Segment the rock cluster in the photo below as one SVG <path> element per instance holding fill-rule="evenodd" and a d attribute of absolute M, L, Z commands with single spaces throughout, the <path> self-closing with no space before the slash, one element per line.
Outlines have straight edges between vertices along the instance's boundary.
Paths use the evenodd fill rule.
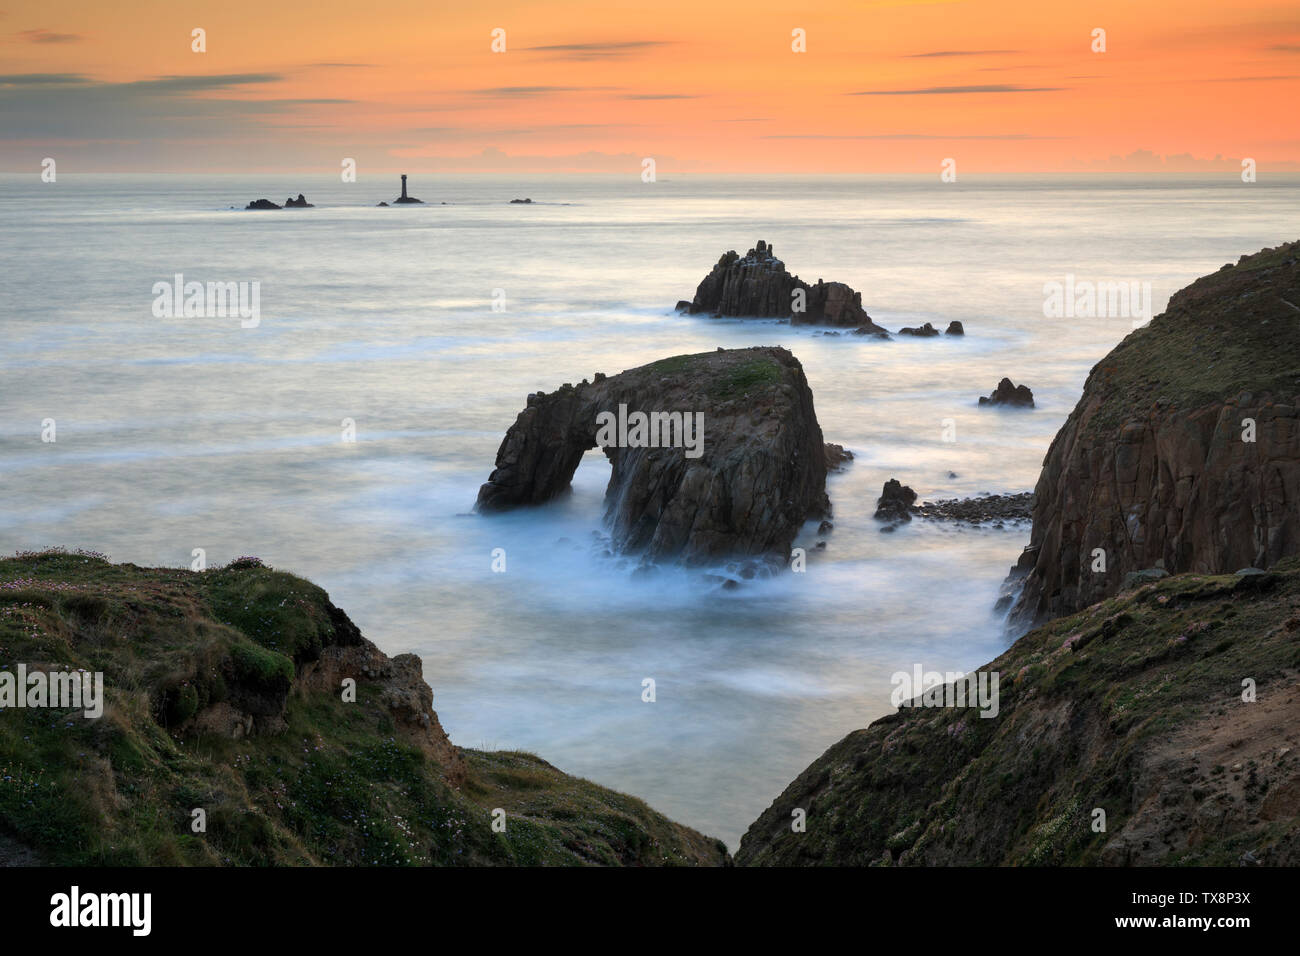
<path fill-rule="evenodd" d="M 479 492 L 476 509 L 485 513 L 544 503 L 566 493 L 583 453 L 599 445 L 598 415 L 619 412 L 703 414 L 703 443 L 698 457 L 687 457 L 683 447 L 602 447 L 613 468 L 604 500 L 613 551 L 641 555 L 646 564 L 671 560 L 696 565 L 727 557 L 754 557 L 776 566 L 787 562 L 792 542 L 805 520 L 830 514 L 825 488 L 827 454 L 802 366 L 790 352 L 775 346 L 677 356 L 577 386 L 566 384 L 551 394 L 533 393 L 500 445 L 494 471 Z"/>
<path fill-rule="evenodd" d="M 1025 385 L 1015 385 L 1009 378 L 1003 377 L 996 388 L 989 396 L 980 396 L 978 404 L 982 406 L 989 405 L 993 406 L 1034 407 L 1034 401 L 1032 391 Z"/>
<path fill-rule="evenodd" d="M 819 281 L 813 286 L 788 272 L 784 264 L 765 241 L 760 241 L 743 257 L 733 250 L 723 255 L 708 276 L 701 281 L 691 303 L 677 303 L 692 314 L 706 313 L 716 317 L 788 318 L 795 325 L 825 325 L 856 328 L 866 334 L 887 335 L 886 331 L 874 323 L 862 307 L 861 294 L 843 283 Z M 795 311 L 798 303 L 797 291 L 802 292 L 802 309 Z"/>

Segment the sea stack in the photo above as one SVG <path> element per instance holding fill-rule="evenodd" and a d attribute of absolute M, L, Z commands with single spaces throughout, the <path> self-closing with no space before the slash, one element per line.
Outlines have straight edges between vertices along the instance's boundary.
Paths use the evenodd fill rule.
<path fill-rule="evenodd" d="M 807 379 L 797 358 L 781 347 L 756 347 L 675 356 L 611 376 L 596 375 L 593 383 L 566 384 L 550 394 L 532 393 L 501 444 L 492 473 L 478 494 L 477 510 L 484 514 L 548 502 L 564 494 L 586 450 L 600 447 L 613 466 L 604 501 L 613 552 L 640 555 L 644 564 L 676 562 L 696 566 L 731 557 L 754 559 L 755 570 L 785 566 L 794 540 L 806 519 L 830 517 L 825 487 L 828 460 Z M 631 428 L 616 437 L 611 422 L 648 417 L 648 433 Z M 699 445 L 674 440 L 688 426 Z"/>
<path fill-rule="evenodd" d="M 407 191 L 407 174 L 401 174 L 401 196 L 394 201 L 395 204 L 419 204 L 423 201 L 417 198 L 408 196 Z"/>

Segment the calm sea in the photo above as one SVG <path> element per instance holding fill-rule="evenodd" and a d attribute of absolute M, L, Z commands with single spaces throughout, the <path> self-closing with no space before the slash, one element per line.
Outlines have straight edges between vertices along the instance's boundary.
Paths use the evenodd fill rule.
<path fill-rule="evenodd" d="M 1045 319 L 1043 285 L 1054 280 L 1149 282 L 1157 313 L 1173 291 L 1245 253 L 1298 237 L 1300 180 L 1024 177 L 803 179 L 582 177 L 412 177 L 410 189 L 426 206 L 374 208 L 398 194 L 395 175 L 344 184 L 327 177 L 78 176 L 66 172 L 52 185 L 33 175 L 0 177 L 0 550 L 84 546 L 142 565 L 188 566 L 196 547 L 214 564 L 249 554 L 319 582 L 385 652 L 420 654 L 442 723 L 460 746 L 531 749 L 564 770 L 637 795 L 674 818 L 737 845 L 740 834 L 802 768 L 843 735 L 887 713 L 895 670 L 969 670 L 995 657 L 1008 641 L 991 609 L 1003 575 L 1029 537 L 1027 526 L 974 530 L 918 521 L 885 535 L 870 517 L 884 480 L 896 476 L 927 498 L 1031 490 L 1048 443 L 1075 403 L 1088 369 L 1133 327 L 1131 317 Z M 542 510 L 488 519 L 469 515 L 502 436 L 530 393 L 680 353 L 765 344 L 785 345 L 804 363 L 825 437 L 856 452 L 855 465 L 830 481 L 836 529 L 807 570 L 720 594 L 696 571 L 639 579 L 591 551 L 609 466 L 593 451 L 579 469 L 571 498 Z M 805 280 L 843 280 L 862 292 L 866 310 L 885 327 L 962 320 L 966 337 L 886 342 L 822 335 L 776 323 L 673 315 L 724 250 L 746 251 L 761 237 Z M 184 280 L 259 283 L 260 324 L 244 329 L 238 318 L 155 317 L 153 285 Z M 1028 412 L 978 410 L 975 402 L 1005 375 L 1032 387 L 1039 407 Z M 303 191 L 316 209 L 242 212 L 254 197 L 281 201 Z M 492 549 L 505 548 L 507 572 L 492 573 Z M 641 701 L 644 678 L 656 680 L 656 702 Z M 56 442 L 42 442 L 44 420 L 54 419 Z M 343 441 L 345 418 L 355 423 L 355 442 Z"/>

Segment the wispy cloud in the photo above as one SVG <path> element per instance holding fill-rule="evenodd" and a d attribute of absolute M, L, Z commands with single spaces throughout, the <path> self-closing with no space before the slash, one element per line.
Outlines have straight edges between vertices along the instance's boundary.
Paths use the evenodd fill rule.
<path fill-rule="evenodd" d="M 910 89 L 856 91 L 846 95 L 861 96 L 896 96 L 929 95 L 985 94 L 1021 93 L 1026 92 L 1050 92 L 1065 89 L 1061 87 L 1027 87 L 1009 84 L 987 84 L 989 85 L 938 86 Z"/>
<path fill-rule="evenodd" d="M 523 48 L 523 52 L 544 54 L 547 59 L 561 59 L 580 60 L 618 58 L 627 57 L 659 47 L 669 45 L 669 41 L 618 41 L 583 43 L 541 45 Z"/>
<path fill-rule="evenodd" d="M 44 29 L 34 29 L 18 32 L 16 36 L 29 42 L 41 44 L 54 44 L 80 42 L 83 38 L 79 35 L 70 33 L 59 33 Z"/>
<path fill-rule="evenodd" d="M 969 56 L 998 55 L 1011 55 L 1023 52 L 1018 50 L 940 50 L 905 55 L 908 58 L 964 57 Z"/>
<path fill-rule="evenodd" d="M 700 97 L 695 94 L 625 94 L 621 98 L 631 100 L 674 100 L 695 99 Z"/>
<path fill-rule="evenodd" d="M 570 86 L 540 86 L 508 86 L 477 89 L 467 91 L 476 95 L 508 97 L 528 97 L 564 93 L 576 93 L 596 91 L 608 91 L 621 89 L 617 87 L 599 86 L 588 87 Z"/>
<path fill-rule="evenodd" d="M 874 140 L 885 141 L 940 140 L 1005 141 L 1056 140 L 1062 137 L 1032 135 L 1028 134 L 962 134 L 956 135 L 913 133 L 896 133 L 888 134 L 773 134 L 759 137 L 763 139 L 780 140 Z"/>

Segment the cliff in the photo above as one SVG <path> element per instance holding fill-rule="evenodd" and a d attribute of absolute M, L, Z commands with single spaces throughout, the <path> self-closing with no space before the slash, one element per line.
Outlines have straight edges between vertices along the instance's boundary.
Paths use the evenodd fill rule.
<path fill-rule="evenodd" d="M 806 769 L 748 829 L 735 858 L 746 865 L 1300 865 L 1300 561 L 1292 557 L 1267 573 L 1172 576 L 1032 631 L 980 672 L 1000 674 L 998 716 L 985 719 L 975 707 L 903 708 L 844 738 Z M 791 828 L 796 808 L 807 814 L 804 833 Z M 1242 700 L 1246 677 L 1256 684 L 1254 702 Z M 1104 831 L 1094 830 L 1098 810 L 1104 811 Z"/>
<path fill-rule="evenodd" d="M 568 491 L 573 474 L 586 450 L 601 447 L 613 467 L 606 493 L 606 519 L 617 551 L 641 554 L 647 562 L 674 560 L 699 565 L 724 557 L 751 557 L 779 566 L 789 559 L 790 546 L 804 521 L 830 512 L 825 490 L 826 455 L 807 380 L 797 359 L 783 348 L 764 347 L 675 356 L 612 376 L 531 395 L 500 445 L 495 468 L 477 496 L 478 511 L 491 512 L 544 503 Z M 677 416 L 637 432 L 633 415 Z M 634 427 L 603 429 L 612 420 Z"/>
<path fill-rule="evenodd" d="M 1050 446 L 1037 486 L 1030 546 L 1019 567 L 1027 576 L 1010 620 L 1021 629 L 1116 594 L 1128 573 L 1157 567 L 1169 572 L 1225 572 L 1247 567 L 1265 568 L 1300 549 L 1300 242 L 1245 257 L 1173 295 L 1165 312 L 1128 336 L 1090 372 L 1081 399 Z"/>
<path fill-rule="evenodd" d="M 63 865 L 490 865 L 494 864 L 715 865 L 727 861 L 723 844 L 674 823 L 635 799 L 564 774 L 531 753 L 477 751 L 454 747 L 442 730 L 417 656 L 383 654 L 317 586 L 248 558 L 202 572 L 111 563 L 98 555 L 55 550 L 0 560 L 0 671 L 103 672 L 103 716 L 87 718 L 81 710 L 40 707 L 0 710 L 0 834 L 14 858 Z M 492 811 L 505 810 L 505 832 L 493 831 Z M 206 829 L 196 833 L 194 810 L 202 810 Z M 346 699 L 345 678 L 355 681 L 355 699 Z"/>
<path fill-rule="evenodd" d="M 887 335 L 886 331 L 874 323 L 861 306 L 861 294 L 843 283 L 819 281 L 813 286 L 790 274 L 765 241 L 760 240 L 743 257 L 733 250 L 723 254 L 711 271 L 699 284 L 688 309 L 691 314 L 706 313 L 716 316 L 789 318 L 794 325 L 806 324 L 852 327 L 864 333 Z M 802 292 L 802 308 L 796 308 L 796 290 Z"/>

